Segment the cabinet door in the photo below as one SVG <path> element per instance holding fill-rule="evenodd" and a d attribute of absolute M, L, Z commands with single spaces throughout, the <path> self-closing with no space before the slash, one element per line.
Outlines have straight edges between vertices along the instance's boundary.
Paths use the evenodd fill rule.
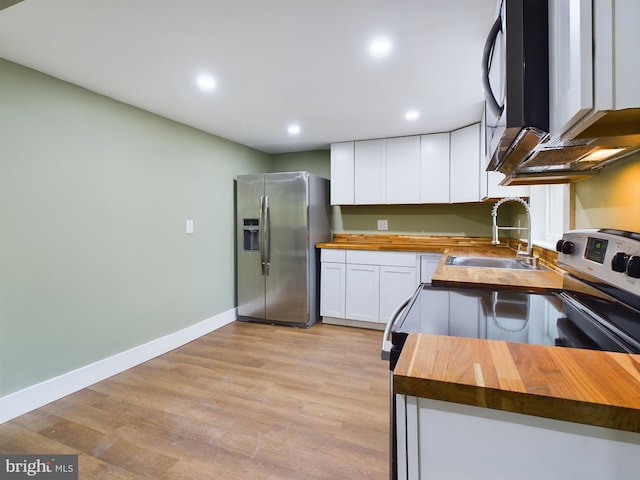
<path fill-rule="evenodd" d="M 414 204 L 420 202 L 420 136 L 411 136 L 386 139 L 386 204 Z"/>
<path fill-rule="evenodd" d="M 591 0 L 549 0 L 549 72 L 550 132 L 554 136 L 564 133 L 574 124 L 593 108 L 592 6 Z"/>
<path fill-rule="evenodd" d="M 483 195 L 483 198 L 502 198 L 511 196 L 522 197 L 529 197 L 530 193 L 529 186 L 525 185 L 507 186 L 501 186 L 500 182 L 504 179 L 505 175 L 499 172 L 492 171 L 490 172 L 484 172 L 480 173 L 487 176 L 487 189 L 486 194 Z"/>
<path fill-rule="evenodd" d="M 350 205 L 354 204 L 354 142 L 344 142 L 331 145 L 331 187 L 330 192 L 332 205 Z"/>
<path fill-rule="evenodd" d="M 439 133 L 441 134 L 422 135 L 421 140 L 420 153 L 421 157 L 420 176 L 420 197 L 421 203 L 449 203 L 450 167 L 450 133 Z"/>
<path fill-rule="evenodd" d="M 384 204 L 386 201 L 386 139 L 379 140 L 359 141 L 355 143 L 354 158 L 355 156 L 355 180 L 354 187 L 356 204 Z"/>
<path fill-rule="evenodd" d="M 380 266 L 380 322 L 387 323 L 391 315 L 400 304 L 417 289 L 416 267 Z"/>
<path fill-rule="evenodd" d="M 375 322 L 379 322 L 379 266 L 373 265 L 347 264 L 346 269 L 346 318 L 356 320 Z"/>
<path fill-rule="evenodd" d="M 450 203 L 471 202 L 480 201 L 480 180 L 479 173 L 480 151 L 480 125 L 479 123 L 451 132 L 450 158 L 451 162 L 450 193 Z"/>
<path fill-rule="evenodd" d="M 345 310 L 346 290 L 345 286 L 346 274 L 346 268 L 344 263 L 330 263 L 322 262 L 321 267 L 320 307 L 320 314 L 323 316 L 338 318 L 345 318 Z"/>
<path fill-rule="evenodd" d="M 442 254 L 424 254 L 420 256 L 420 283 L 431 283 L 432 276 L 436 269 L 442 257 Z"/>

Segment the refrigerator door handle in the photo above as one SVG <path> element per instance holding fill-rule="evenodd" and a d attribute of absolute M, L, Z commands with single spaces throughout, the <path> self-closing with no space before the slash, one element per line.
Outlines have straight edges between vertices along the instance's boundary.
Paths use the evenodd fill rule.
<path fill-rule="evenodd" d="M 270 217 L 269 196 L 267 195 L 264 200 L 265 210 L 264 234 L 265 238 L 265 274 L 268 276 L 270 272 L 271 252 L 271 240 L 270 221 Z"/>
<path fill-rule="evenodd" d="M 265 238 L 264 229 L 265 222 L 264 221 L 265 215 L 265 211 L 264 207 L 265 203 L 265 199 L 264 195 L 260 195 L 259 217 L 258 221 L 259 225 L 258 236 L 259 236 L 258 240 L 260 253 L 261 273 L 264 277 L 265 273 L 266 262 L 265 257 L 265 247 L 264 238 Z"/>

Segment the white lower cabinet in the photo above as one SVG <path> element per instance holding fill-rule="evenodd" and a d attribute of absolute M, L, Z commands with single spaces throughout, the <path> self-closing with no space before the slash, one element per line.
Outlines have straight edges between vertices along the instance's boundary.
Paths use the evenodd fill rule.
<path fill-rule="evenodd" d="M 417 286 L 416 277 L 416 267 L 387 266 L 380 266 L 380 298 L 379 302 L 380 306 L 379 316 L 380 322 L 386 324 L 391 316 L 398 306 L 409 296 L 414 292 Z"/>
<path fill-rule="evenodd" d="M 346 264 L 346 318 L 362 321 L 373 322 L 379 322 L 379 289 L 380 267 L 376 265 Z"/>
<path fill-rule="evenodd" d="M 419 282 L 418 273 L 419 263 L 418 255 L 413 252 L 385 252 L 321 249 L 320 312 L 325 323 L 335 323 L 358 326 L 370 326 L 374 328 L 382 328 L 398 305 L 415 291 Z"/>
<path fill-rule="evenodd" d="M 339 319 L 345 319 L 346 281 L 346 251 L 337 249 L 321 249 L 321 263 L 320 294 L 320 315 L 324 317 L 333 317 Z"/>
<path fill-rule="evenodd" d="M 442 254 L 438 253 L 429 253 L 420 255 L 420 283 L 431 283 L 432 277 L 441 259 Z"/>
<path fill-rule="evenodd" d="M 407 480 L 436 479 L 512 479 L 525 480 L 606 479 L 629 480 L 638 478 L 637 460 L 640 456 L 640 434 L 478 407 L 411 396 L 396 395 L 398 479 Z"/>
<path fill-rule="evenodd" d="M 346 268 L 345 263 L 321 262 L 321 282 L 320 315 L 338 318 L 345 318 Z"/>

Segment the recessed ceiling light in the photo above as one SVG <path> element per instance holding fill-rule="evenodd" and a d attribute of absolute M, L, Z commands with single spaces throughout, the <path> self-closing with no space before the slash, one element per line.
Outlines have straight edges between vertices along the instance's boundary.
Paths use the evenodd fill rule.
<path fill-rule="evenodd" d="M 386 37 L 381 36 L 373 39 L 369 45 L 369 52 L 371 56 L 379 58 L 384 57 L 390 53 L 392 45 L 390 40 Z"/>
<path fill-rule="evenodd" d="M 288 133 L 291 135 L 297 135 L 300 133 L 301 129 L 299 125 L 297 124 L 291 124 L 288 128 Z"/>
<path fill-rule="evenodd" d="M 206 92 L 210 92 L 214 90 L 216 86 L 216 81 L 211 75 L 207 74 L 202 74 L 197 77 L 196 82 L 198 86 L 202 91 Z"/>
<path fill-rule="evenodd" d="M 420 116 L 420 112 L 412 109 L 406 112 L 405 115 L 406 120 L 411 121 L 415 121 Z"/>

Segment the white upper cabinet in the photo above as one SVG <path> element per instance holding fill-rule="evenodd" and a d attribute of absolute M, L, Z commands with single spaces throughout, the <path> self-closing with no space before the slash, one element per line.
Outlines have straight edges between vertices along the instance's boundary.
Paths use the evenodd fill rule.
<path fill-rule="evenodd" d="M 419 135 L 407 137 L 390 138 L 386 140 L 386 204 L 400 204 L 419 203 L 420 199 L 420 175 L 416 174 L 420 171 L 421 152 L 420 139 Z"/>
<path fill-rule="evenodd" d="M 593 108 L 593 56 L 592 15 L 591 0 L 549 0 L 549 94 L 550 112 L 549 125 L 552 136 L 564 133 Z"/>
<path fill-rule="evenodd" d="M 450 133 L 441 133 L 439 134 L 422 135 L 420 153 L 421 157 L 420 174 L 420 203 L 449 203 L 450 165 Z"/>
<path fill-rule="evenodd" d="M 354 182 L 355 204 L 382 204 L 386 203 L 386 139 L 378 139 L 380 140 L 357 141 L 355 144 L 354 154 L 355 164 L 354 174 L 355 174 Z"/>
<path fill-rule="evenodd" d="M 498 186 L 504 175 L 496 172 L 485 172 L 483 162 L 484 148 L 481 142 L 480 124 L 475 124 L 447 133 L 443 133 L 360 141 L 335 143 L 331 145 L 331 205 L 424 204 L 477 202 L 487 198 L 498 198 L 506 196 L 528 196 L 528 186 Z"/>
<path fill-rule="evenodd" d="M 640 108 L 640 90 L 637 85 L 640 74 L 640 57 L 637 51 L 640 40 L 638 21 L 640 14 L 640 3 L 636 0 L 549 0 L 549 20 L 550 128 L 552 139 L 559 137 L 574 138 L 599 122 L 601 127 L 628 129 L 630 134 L 636 134 L 637 112 L 630 112 L 609 116 L 609 112 Z"/>
<path fill-rule="evenodd" d="M 499 183 L 504 179 L 505 175 L 499 172 L 492 171 L 488 172 L 485 171 L 480 173 L 486 180 L 486 188 L 482 190 L 482 199 L 496 198 L 500 198 L 512 196 L 521 197 L 529 197 L 530 194 L 529 185 L 521 185 L 503 186 Z"/>
<path fill-rule="evenodd" d="M 478 123 L 451 132 L 450 153 L 450 203 L 472 202 L 480 200 L 480 172 L 478 167 L 480 160 L 480 124 Z"/>
<path fill-rule="evenodd" d="M 331 145 L 331 184 L 330 193 L 332 205 L 353 205 L 355 200 L 354 193 L 354 142 L 343 142 L 337 143 Z"/>
<path fill-rule="evenodd" d="M 640 3 L 636 0 L 616 0 L 612 5 L 613 22 L 606 17 L 597 22 L 595 29 L 596 39 L 600 38 L 600 30 L 610 28 L 613 23 L 616 29 L 612 33 L 612 43 L 610 65 L 608 79 L 611 91 L 616 93 L 611 100 L 612 107 L 617 110 L 640 107 L 640 89 L 637 84 L 640 77 L 640 58 L 638 54 L 638 45 L 640 45 L 640 28 L 638 28 L 638 20 L 640 16 Z M 601 14 L 602 7 L 599 1 L 594 3 L 596 21 L 605 15 Z M 603 94 L 596 95 L 596 108 L 603 109 L 607 107 L 606 102 L 599 101 Z M 596 74 L 596 88 L 603 83 L 602 77 L 605 73 L 600 75 L 598 67 Z M 601 57 L 605 55 L 596 48 L 596 65 L 601 61 Z"/>

